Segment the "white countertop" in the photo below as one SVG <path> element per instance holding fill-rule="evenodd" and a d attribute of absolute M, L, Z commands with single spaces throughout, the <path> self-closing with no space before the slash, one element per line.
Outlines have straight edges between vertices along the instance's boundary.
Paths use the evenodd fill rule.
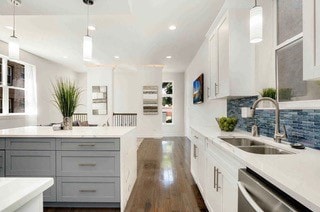
<path fill-rule="evenodd" d="M 314 211 L 320 211 L 320 151 L 308 148 L 304 150 L 299 150 L 291 148 L 289 144 L 280 144 L 273 141 L 273 139 L 265 137 L 252 137 L 248 132 L 222 132 L 218 129 L 214 127 L 191 127 L 196 131 L 213 141 L 215 143 L 220 145 L 222 149 L 234 155 L 243 164 L 257 173 L 295 199 L 307 207 Z M 217 139 L 218 136 L 234 136 L 249 137 L 255 140 L 261 141 L 266 143 L 289 151 L 296 154 L 278 155 L 260 155 L 246 152 L 220 139 Z"/>
<path fill-rule="evenodd" d="M 136 128 L 134 127 L 75 127 L 71 130 L 65 130 L 53 131 L 53 127 L 35 126 L 24 127 L 7 129 L 0 130 L 0 137 L 54 137 L 61 138 L 68 137 L 77 138 L 81 137 L 88 138 L 108 138 L 121 137 Z"/>
<path fill-rule="evenodd" d="M 21 207 L 35 197 L 42 193 L 54 184 L 53 178 L 0 178 L 0 211 L 14 211 Z"/>

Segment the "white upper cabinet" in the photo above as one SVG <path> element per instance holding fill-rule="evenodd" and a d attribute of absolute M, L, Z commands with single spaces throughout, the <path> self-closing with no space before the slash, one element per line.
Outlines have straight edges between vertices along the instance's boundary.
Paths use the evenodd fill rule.
<path fill-rule="evenodd" d="M 250 44 L 249 39 L 249 10 L 245 9 L 230 9 L 218 17 L 213 24 L 207 35 L 208 39 L 209 47 L 210 81 L 208 85 L 208 98 L 213 99 L 231 97 L 250 96 L 255 94 L 255 90 L 254 81 L 255 77 L 254 72 L 254 45 Z"/>
<path fill-rule="evenodd" d="M 320 80 L 320 4 L 316 4 L 317 0 L 303 0 L 303 34 L 304 38 L 303 45 L 303 80 Z"/>

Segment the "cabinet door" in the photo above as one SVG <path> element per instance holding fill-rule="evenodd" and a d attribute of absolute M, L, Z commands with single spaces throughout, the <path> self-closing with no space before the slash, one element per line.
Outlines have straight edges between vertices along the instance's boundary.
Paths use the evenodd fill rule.
<path fill-rule="evenodd" d="M 198 181 L 197 176 L 197 154 L 198 148 L 195 142 L 192 141 L 191 144 L 191 166 L 190 164 L 191 169 L 191 173 L 196 183 Z"/>
<path fill-rule="evenodd" d="M 225 16 L 222 20 L 222 21 L 217 30 L 218 40 L 218 71 L 219 69 L 218 76 L 219 81 L 218 79 L 217 97 L 224 97 L 228 96 L 230 91 L 229 84 L 229 25 L 228 16 Z"/>
<path fill-rule="evenodd" d="M 204 144 L 200 144 L 200 142 L 205 142 L 201 140 L 202 141 L 199 141 L 198 149 L 197 162 L 197 167 L 198 183 L 198 187 L 200 191 L 203 196 L 205 195 L 205 190 L 204 192 L 205 186 L 205 166 L 206 162 L 205 155 L 205 146 Z"/>
<path fill-rule="evenodd" d="M 211 156 L 207 154 L 206 157 L 206 167 L 205 182 L 206 188 L 205 193 L 206 193 L 205 197 L 205 201 L 210 212 L 217 212 L 222 211 L 222 193 L 221 182 L 222 178 L 221 173 L 218 177 L 220 179 L 217 179 L 217 168 L 218 169 L 216 160 Z M 217 180 L 219 180 L 219 187 L 217 191 Z"/>
<path fill-rule="evenodd" d="M 208 93 L 208 98 L 211 99 L 215 99 L 218 93 L 219 77 L 219 63 L 218 44 L 218 39 L 217 32 L 214 32 L 212 36 L 209 39 L 209 51 L 210 75 L 210 83 L 207 91 Z"/>
<path fill-rule="evenodd" d="M 5 162 L 5 155 L 4 151 L 0 151 L 0 177 L 4 177 Z"/>
<path fill-rule="evenodd" d="M 235 212 L 237 211 L 238 203 L 238 194 L 237 181 L 230 178 L 226 172 L 222 172 L 225 174 L 222 177 L 222 185 L 223 189 L 222 196 L 222 202 L 223 210 L 221 211 L 228 212 Z"/>

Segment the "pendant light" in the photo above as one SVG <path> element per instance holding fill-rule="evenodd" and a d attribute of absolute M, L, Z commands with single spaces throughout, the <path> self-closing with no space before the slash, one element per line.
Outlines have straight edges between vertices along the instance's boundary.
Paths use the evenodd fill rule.
<path fill-rule="evenodd" d="M 15 34 L 16 30 L 15 9 L 17 5 L 18 7 L 21 3 L 21 1 L 19 0 L 11 0 L 11 2 L 13 5 L 13 24 L 12 35 L 9 40 L 8 45 L 8 52 L 9 58 L 15 60 L 19 60 L 19 50 L 20 52 L 19 40 L 16 36 Z"/>
<path fill-rule="evenodd" d="M 261 6 L 257 5 L 257 0 L 255 0 L 255 5 L 250 11 L 250 43 L 258 43 L 262 41 L 263 39 L 263 10 Z"/>
<path fill-rule="evenodd" d="M 92 0 L 83 0 L 83 1 L 87 6 L 87 19 L 86 34 L 83 38 L 83 60 L 88 61 L 92 60 L 92 38 L 89 34 L 89 6 L 93 5 L 94 3 L 94 1 Z"/>

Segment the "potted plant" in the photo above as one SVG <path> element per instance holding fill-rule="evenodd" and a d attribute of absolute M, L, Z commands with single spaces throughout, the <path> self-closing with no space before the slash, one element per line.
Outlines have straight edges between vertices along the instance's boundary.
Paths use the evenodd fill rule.
<path fill-rule="evenodd" d="M 72 117 L 75 111 L 79 104 L 79 98 L 81 93 L 81 89 L 76 86 L 75 83 L 69 80 L 65 79 L 58 79 L 54 85 L 53 83 L 53 88 L 54 92 L 53 94 L 54 100 L 54 102 L 56 106 L 60 111 L 63 117 L 63 121 L 62 126 L 64 130 L 72 130 Z"/>
<path fill-rule="evenodd" d="M 261 97 L 268 97 L 273 99 L 276 100 L 276 94 L 277 92 L 275 88 L 264 88 L 260 93 Z M 269 102 L 263 101 L 262 103 L 262 107 L 267 108 L 271 108 L 272 106 L 271 102 Z"/>

